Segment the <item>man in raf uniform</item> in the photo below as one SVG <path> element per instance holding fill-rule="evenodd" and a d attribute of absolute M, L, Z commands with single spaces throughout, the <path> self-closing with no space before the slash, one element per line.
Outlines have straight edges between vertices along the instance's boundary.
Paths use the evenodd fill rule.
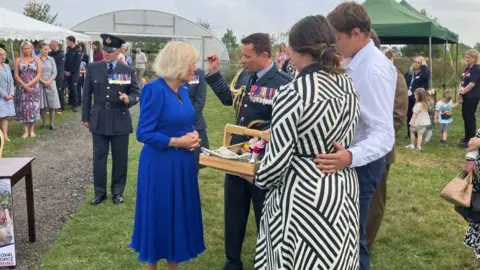
<path fill-rule="evenodd" d="M 107 199 L 107 172 L 106 167 L 110 144 L 112 149 L 112 180 L 111 189 L 113 204 L 123 203 L 123 193 L 127 178 L 127 171 L 129 136 L 133 131 L 132 123 L 129 108 L 138 103 L 139 97 L 139 90 L 137 82 L 135 69 L 117 61 L 121 46 L 125 41 L 113 35 L 102 34 L 104 55 L 105 61 L 93 63 L 88 66 L 84 86 L 82 116 L 82 121 L 85 127 L 89 128 L 93 138 L 93 166 L 95 197 L 91 203 L 96 205 Z M 93 107 L 92 104 L 92 94 L 93 96 Z"/>
<path fill-rule="evenodd" d="M 288 84 L 291 80 L 290 76 L 277 68 L 271 59 L 271 44 L 268 34 L 256 33 L 242 39 L 242 55 L 241 62 L 244 69 L 237 74 L 229 87 L 226 81 L 218 71 L 220 65 L 218 56 L 213 54 L 208 57 L 208 73 L 206 80 L 222 103 L 227 106 L 233 106 L 236 113 L 236 125 L 259 129 L 269 129 L 269 121 L 271 120 L 273 96 L 280 86 Z M 250 207 L 250 201 L 253 201 L 257 230 L 258 230 L 265 194 L 265 192 L 240 177 L 226 174 L 225 179 L 224 192 L 225 252 L 227 261 L 223 269 L 243 269 L 241 258 L 241 250 L 244 239 Z M 238 136 L 233 136 L 230 144 L 236 144 L 248 141 L 248 137 Z"/>

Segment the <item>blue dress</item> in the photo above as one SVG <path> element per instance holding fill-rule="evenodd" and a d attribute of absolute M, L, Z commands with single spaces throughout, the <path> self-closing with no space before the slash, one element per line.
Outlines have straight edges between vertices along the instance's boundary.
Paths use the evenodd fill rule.
<path fill-rule="evenodd" d="M 199 189 L 197 179 L 197 173 L 194 152 L 181 148 L 176 149 L 168 146 L 171 137 L 180 137 L 194 130 L 195 113 L 194 108 L 189 98 L 188 85 L 180 86 L 178 93 L 183 103 L 178 100 L 175 94 L 162 78 L 145 85 L 140 100 L 140 116 L 136 134 L 138 140 L 144 144 L 139 161 L 135 220 L 131 246 L 139 255 L 139 260 L 152 264 L 164 259 L 173 263 L 181 263 L 196 257 L 205 250 Z"/>

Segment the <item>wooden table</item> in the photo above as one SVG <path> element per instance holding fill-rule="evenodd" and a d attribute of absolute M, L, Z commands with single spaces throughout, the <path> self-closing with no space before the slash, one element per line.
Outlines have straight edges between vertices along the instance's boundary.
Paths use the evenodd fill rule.
<path fill-rule="evenodd" d="M 29 242 L 35 242 L 36 240 L 35 218 L 34 211 L 33 179 L 32 178 L 32 163 L 35 158 L 0 158 L 0 179 L 10 179 L 12 188 L 17 183 L 22 179 L 25 178 L 26 199 L 27 205 L 27 217 L 29 237 Z"/>

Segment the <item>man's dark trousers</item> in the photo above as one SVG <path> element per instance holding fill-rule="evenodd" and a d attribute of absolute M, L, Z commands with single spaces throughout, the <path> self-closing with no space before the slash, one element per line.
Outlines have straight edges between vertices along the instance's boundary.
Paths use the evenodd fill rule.
<path fill-rule="evenodd" d="M 240 270 L 244 268 L 241 259 L 241 252 L 246 230 L 248 218 L 250 211 L 250 204 L 253 202 L 254 211 L 257 231 L 258 231 L 266 191 L 262 190 L 240 177 L 226 174 L 225 179 L 224 217 L 225 219 L 225 249 L 227 261 L 223 269 L 226 270 Z"/>
<path fill-rule="evenodd" d="M 82 104 L 80 104 L 80 100 L 78 94 L 78 86 L 80 75 L 79 71 L 75 73 L 71 73 L 71 75 L 67 77 L 68 82 L 69 94 L 69 104 L 73 107 L 78 107 Z"/>
<path fill-rule="evenodd" d="M 385 158 L 383 157 L 375 161 L 363 166 L 355 168 L 358 176 L 360 189 L 360 270 L 370 270 L 370 260 L 368 250 L 366 244 L 366 228 L 368 216 L 368 212 L 371 199 L 377 185 L 378 184 L 385 169 Z"/>
<path fill-rule="evenodd" d="M 126 185 L 128 166 L 128 157 L 129 135 L 108 136 L 99 134 L 92 133 L 93 141 L 93 161 L 94 181 L 95 197 L 106 196 L 107 194 L 107 165 L 108 155 L 111 145 L 112 159 L 112 173 L 111 194 L 123 196 L 123 193 Z"/>

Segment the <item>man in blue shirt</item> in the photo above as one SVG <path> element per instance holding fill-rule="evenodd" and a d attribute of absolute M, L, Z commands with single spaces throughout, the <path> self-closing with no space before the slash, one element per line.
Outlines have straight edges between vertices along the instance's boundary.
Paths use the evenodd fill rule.
<path fill-rule="evenodd" d="M 341 4 L 327 16 L 337 33 L 337 46 L 344 59 L 351 59 L 347 67 L 347 73 L 351 77 L 359 95 L 360 105 L 360 118 L 351 146 L 344 146 L 334 143 L 335 153 L 324 154 L 318 155 L 315 161 L 318 167 L 325 173 L 331 173 L 346 167 L 352 167 L 356 169 L 359 178 L 360 196 L 360 269 L 370 269 L 369 253 L 366 244 L 366 226 L 370 201 L 378 183 L 385 169 L 385 157 L 393 147 L 395 138 L 392 117 L 397 77 L 397 72 L 391 61 L 386 58 L 381 51 L 377 49 L 370 38 L 371 22 L 368 14 L 362 5 L 354 2 L 346 2 Z"/>

